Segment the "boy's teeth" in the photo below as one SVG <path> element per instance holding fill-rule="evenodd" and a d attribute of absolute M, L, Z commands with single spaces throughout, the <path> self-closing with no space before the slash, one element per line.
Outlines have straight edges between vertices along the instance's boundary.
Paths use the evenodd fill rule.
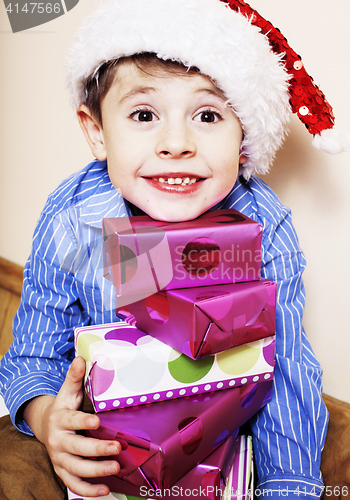
<path fill-rule="evenodd" d="M 152 180 L 158 181 L 162 183 L 166 183 L 172 185 L 177 184 L 175 185 L 180 185 L 185 186 L 190 184 L 194 184 L 199 179 L 195 178 L 191 178 L 187 177 L 183 179 L 179 177 L 175 178 L 168 178 L 166 179 L 161 177 L 157 178 L 156 177 Z"/>

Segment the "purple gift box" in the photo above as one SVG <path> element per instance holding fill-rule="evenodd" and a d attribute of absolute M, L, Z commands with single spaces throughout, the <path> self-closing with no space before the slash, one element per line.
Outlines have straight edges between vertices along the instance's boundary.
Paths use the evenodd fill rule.
<path fill-rule="evenodd" d="M 117 316 L 168 345 L 194 359 L 226 350 L 236 346 L 273 335 L 275 331 L 276 301 L 276 283 L 268 280 L 250 282 L 162 291 L 121 308 L 117 309 Z"/>
<path fill-rule="evenodd" d="M 141 216 L 103 219 L 104 249 L 104 275 L 111 280 L 116 288 L 118 297 L 136 294 L 148 294 L 163 290 L 258 280 L 260 276 L 262 229 L 261 225 L 233 209 L 209 211 L 194 220 L 176 223 L 156 221 L 147 216 Z"/>
<path fill-rule="evenodd" d="M 104 483 L 114 492 L 103 498 L 107 500 L 127 500 L 131 496 L 136 499 L 142 499 L 159 498 L 173 500 L 184 497 L 188 500 L 219 500 L 223 498 L 227 500 L 248 500 L 253 498 L 254 484 L 254 471 L 252 441 L 252 436 L 240 435 L 236 438 L 235 432 L 206 459 L 195 467 L 171 488 L 166 490 L 141 489 L 114 477 L 102 479 Z M 68 500 L 89 500 L 73 493 L 68 489 Z M 89 482 L 102 483 L 100 478 L 89 479 Z"/>
<path fill-rule="evenodd" d="M 204 500 L 219 500 L 225 488 L 236 455 L 240 447 L 240 442 L 241 436 L 237 437 L 235 432 L 203 461 L 197 465 L 175 484 L 172 488 L 160 490 L 144 486 L 140 488 L 115 477 L 94 478 L 88 480 L 89 482 L 100 483 L 102 482 L 108 486 L 115 496 L 119 494 L 140 498 L 157 497 L 171 500 L 185 497 L 189 499 L 200 498 Z"/>
<path fill-rule="evenodd" d="M 121 442 L 123 450 L 115 459 L 121 464 L 121 472 L 115 476 L 132 485 L 157 490 L 171 487 L 207 457 L 245 422 L 267 403 L 271 396 L 272 381 L 264 381 L 226 390 L 122 409 L 99 413 L 100 425 L 99 429 L 87 432 L 88 436 L 100 439 L 115 439 Z"/>

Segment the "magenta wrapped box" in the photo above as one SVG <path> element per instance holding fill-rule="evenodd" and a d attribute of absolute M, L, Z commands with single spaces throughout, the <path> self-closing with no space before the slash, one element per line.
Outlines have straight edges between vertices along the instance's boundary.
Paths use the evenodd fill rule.
<path fill-rule="evenodd" d="M 240 440 L 241 436 L 236 437 L 236 433 L 234 433 L 203 461 L 192 469 L 171 488 L 160 490 L 144 486 L 140 488 L 115 477 L 94 478 L 87 481 L 106 484 L 113 493 L 113 498 L 119 498 L 125 500 L 131 496 L 134 498 L 146 498 L 151 497 L 162 498 L 172 500 L 185 497 L 190 500 L 201 498 L 203 500 L 219 500 L 226 486 L 236 455 L 240 448 Z M 72 495 L 68 498 L 78 498 Z"/>
<path fill-rule="evenodd" d="M 129 500 L 161 498 L 165 500 L 172 500 L 183 498 L 190 500 L 251 500 L 254 495 L 254 470 L 252 440 L 250 436 L 233 434 L 222 444 L 205 460 L 199 464 L 187 474 L 171 488 L 166 490 L 156 490 L 145 488 L 139 488 L 114 477 L 89 479 L 89 482 L 99 483 L 103 482 L 108 485 L 113 492 L 102 499 L 109 500 Z M 68 500 L 89 500 L 73 493 L 68 489 Z"/>
<path fill-rule="evenodd" d="M 276 283 L 268 280 L 250 282 L 162 291 L 118 309 L 117 313 L 119 317 L 168 345 L 194 359 L 226 350 L 236 346 L 273 335 L 275 331 L 276 301 Z"/>
<path fill-rule="evenodd" d="M 104 275 L 113 282 L 119 297 L 136 294 L 148 294 L 163 290 L 256 280 L 260 278 L 262 226 L 233 209 L 207 212 L 194 220 L 176 223 L 156 221 L 147 216 L 141 216 L 103 219 L 104 249 Z"/>
<path fill-rule="evenodd" d="M 87 432 L 88 436 L 100 439 L 116 439 L 121 442 L 123 450 L 115 459 L 121 464 L 121 470 L 117 477 L 134 486 L 155 489 L 170 488 L 198 464 L 208 457 L 214 450 L 251 417 L 269 400 L 273 382 L 269 380 L 264 382 L 249 384 L 240 387 L 204 394 L 100 413 L 100 429 Z"/>

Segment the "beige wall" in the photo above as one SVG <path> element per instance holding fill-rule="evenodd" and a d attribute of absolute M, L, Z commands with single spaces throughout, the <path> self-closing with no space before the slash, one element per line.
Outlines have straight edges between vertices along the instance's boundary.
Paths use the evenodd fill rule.
<path fill-rule="evenodd" d="M 63 86 L 63 68 L 65 53 L 72 39 L 74 29 L 85 15 L 97 4 L 97 0 L 81 0 L 75 8 L 64 16 L 41 26 L 13 35 L 2 3 L 0 7 L 1 78 L 0 219 L 0 256 L 23 265 L 30 251 L 31 237 L 36 221 L 48 195 L 62 179 L 81 168 L 92 158 L 67 101 L 67 95 Z M 302 124 L 293 116 L 290 134 L 283 149 L 278 155 L 272 171 L 265 179 L 277 193 L 285 204 L 292 208 L 296 228 L 308 261 L 305 277 L 307 304 L 304 323 L 315 351 L 323 366 L 325 391 L 333 396 L 350 402 L 350 328 L 348 323 L 350 306 L 350 229 L 349 225 L 350 205 L 350 153 L 332 156 L 311 149 L 311 138 Z M 307 70 L 325 93 L 333 107 L 339 124 L 350 131 L 350 69 L 349 0 L 251 0 L 251 4 L 273 23 L 281 29 L 296 52 L 302 55 Z"/>

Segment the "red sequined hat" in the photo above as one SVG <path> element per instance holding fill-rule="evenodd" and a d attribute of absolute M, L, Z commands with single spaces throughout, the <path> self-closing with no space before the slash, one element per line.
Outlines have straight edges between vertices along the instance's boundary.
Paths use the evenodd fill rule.
<path fill-rule="evenodd" d="M 297 114 L 298 118 L 304 123 L 310 134 L 316 135 L 320 136 L 323 131 L 333 129 L 335 123 L 335 119 L 332 108 L 326 99 L 324 94 L 314 82 L 312 77 L 307 73 L 301 58 L 290 46 L 287 40 L 278 28 L 274 27 L 270 22 L 263 17 L 247 3 L 243 0 L 221 0 L 229 5 L 231 9 L 247 16 L 252 24 L 259 27 L 262 33 L 268 37 L 272 49 L 275 53 L 282 54 L 286 69 L 292 77 L 289 82 L 290 104 L 293 113 Z M 336 153 L 341 152 L 346 149 L 346 145 L 343 146 L 339 141 L 337 145 L 335 136 L 332 144 L 322 146 L 322 140 L 316 137 L 314 143 L 315 147 L 319 149 L 335 149 L 327 152 Z"/>
<path fill-rule="evenodd" d="M 300 56 L 291 48 L 283 34 L 268 21 L 261 16 L 257 11 L 253 9 L 243 0 L 228 0 L 226 1 L 233 10 L 240 12 L 249 18 L 251 23 L 259 27 L 262 33 L 266 35 L 274 52 L 283 54 L 283 60 L 288 73 L 292 75 L 289 88 L 291 109 L 305 125 L 311 134 L 320 134 L 323 130 L 333 128 L 335 119 L 333 113 L 332 108 L 321 91 L 314 83 L 312 78 L 306 71 Z"/>
<path fill-rule="evenodd" d="M 262 174 L 267 172 L 287 132 L 291 111 L 295 112 L 314 137 L 313 146 L 335 154 L 350 148 L 350 141 L 346 134 L 335 128 L 332 108 L 306 71 L 300 58 L 291 48 L 281 32 L 249 6 L 244 0 L 108 0 L 86 19 L 68 56 L 66 77 L 72 104 L 75 109 L 86 100 L 87 82 L 94 77 L 98 83 L 99 69 L 106 62 L 139 53 L 146 52 L 155 53 L 160 59 L 177 61 L 189 67 L 195 66 L 224 92 L 228 102 L 241 122 L 243 132 L 242 151 L 247 157 L 247 162 L 240 166 L 240 174 L 247 179 L 254 173 Z"/>

